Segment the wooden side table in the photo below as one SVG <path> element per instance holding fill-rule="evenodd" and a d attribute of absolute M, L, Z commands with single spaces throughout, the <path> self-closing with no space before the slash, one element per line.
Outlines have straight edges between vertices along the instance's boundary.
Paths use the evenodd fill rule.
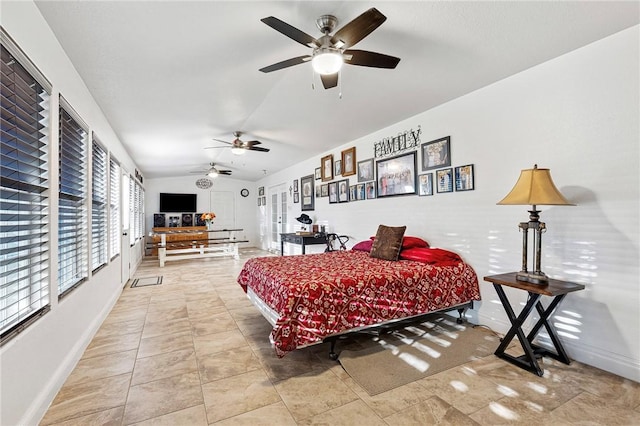
<path fill-rule="evenodd" d="M 495 352 L 496 356 L 524 369 L 543 377 L 543 371 L 535 357 L 548 356 L 569 365 L 570 360 L 565 351 L 552 324 L 548 320 L 555 309 L 568 293 L 585 289 L 585 285 L 558 280 L 550 279 L 547 285 L 538 285 L 516 280 L 516 272 L 498 275 L 486 276 L 484 280 L 493 283 L 494 287 L 512 325 Z M 516 316 L 502 286 L 506 286 L 526 291 L 530 294 L 526 305 L 517 317 Z M 542 326 L 547 330 L 556 352 L 551 351 L 532 343 Z M 526 337 L 521 327 L 535 306 L 540 318 Z M 524 355 L 517 357 L 507 354 L 505 350 L 516 335 L 524 351 Z M 542 295 L 554 297 L 549 306 L 545 309 L 540 300 Z"/>

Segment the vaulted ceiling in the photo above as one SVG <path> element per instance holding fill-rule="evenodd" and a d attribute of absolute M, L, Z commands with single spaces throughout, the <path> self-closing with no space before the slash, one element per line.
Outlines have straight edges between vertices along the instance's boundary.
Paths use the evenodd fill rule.
<path fill-rule="evenodd" d="M 639 2 L 525 2 L 391 1 L 387 2 L 267 1 L 46 1 L 35 2 L 119 137 L 146 178 L 181 176 L 206 168 L 213 161 L 233 171 L 233 178 L 253 180 L 361 137 L 639 23 Z M 345 65 L 340 75 L 340 86 L 326 91 L 307 63 L 270 73 L 259 72 L 259 68 L 312 51 L 259 21 L 272 15 L 315 37 L 322 36 L 314 23 L 320 15 L 331 14 L 338 18 L 338 29 L 371 7 L 377 8 L 388 20 L 354 47 L 402 58 L 395 70 Z M 244 131 L 243 140 L 260 140 L 271 152 L 250 152 L 237 157 L 228 149 L 204 149 L 224 145 L 212 139 L 233 140 L 233 131 Z"/>

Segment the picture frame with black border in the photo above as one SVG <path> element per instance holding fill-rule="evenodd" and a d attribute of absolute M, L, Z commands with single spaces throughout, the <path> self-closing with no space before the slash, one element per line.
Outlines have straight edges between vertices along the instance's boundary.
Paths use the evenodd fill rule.
<path fill-rule="evenodd" d="M 262 205 L 262 197 L 258 197 L 257 200 L 257 205 L 260 206 Z"/>
<path fill-rule="evenodd" d="M 329 202 L 330 204 L 337 203 L 338 203 L 338 182 L 336 181 L 334 182 L 330 182 L 328 185 L 328 192 Z"/>
<path fill-rule="evenodd" d="M 350 185 L 349 190 L 349 201 L 356 201 L 357 199 L 357 185 Z"/>
<path fill-rule="evenodd" d="M 337 181 L 338 185 L 338 202 L 341 203 L 345 202 L 349 202 L 349 190 L 350 186 L 349 183 L 349 179 L 342 179 L 344 180 Z"/>
<path fill-rule="evenodd" d="M 328 197 L 329 195 L 329 193 L 328 184 L 322 184 L 321 186 L 320 184 L 321 192 L 321 197 Z"/>
<path fill-rule="evenodd" d="M 293 195 L 293 202 L 297 204 L 300 201 L 299 196 L 300 194 L 297 192 L 296 191 Z"/>
<path fill-rule="evenodd" d="M 356 200 L 364 200 L 366 199 L 365 190 L 365 184 L 363 183 L 358 183 L 357 185 Z"/>
<path fill-rule="evenodd" d="M 258 190 L 258 196 L 263 196 L 265 195 L 264 191 L 264 187 L 259 187 Z"/>
<path fill-rule="evenodd" d="M 444 193 L 453 192 L 453 171 L 451 167 L 446 169 L 436 170 L 436 193 Z"/>
<path fill-rule="evenodd" d="M 366 199 L 375 199 L 376 197 L 376 184 L 375 180 L 370 182 L 365 182 Z"/>
<path fill-rule="evenodd" d="M 429 196 L 433 195 L 433 173 L 425 173 L 427 174 L 422 174 L 418 176 L 419 182 L 418 184 L 419 190 L 418 192 L 419 196 Z"/>
<path fill-rule="evenodd" d="M 333 156 L 334 155 L 330 154 L 321 158 L 321 180 L 324 182 L 331 181 L 333 178 L 334 165 L 333 160 Z"/>
<path fill-rule="evenodd" d="M 355 175 L 357 171 L 356 168 L 356 147 L 351 147 L 341 152 L 342 176 L 348 176 Z"/>
<path fill-rule="evenodd" d="M 299 191 L 299 184 L 298 179 L 295 179 L 293 182 L 293 191 L 294 193 L 298 193 Z"/>
<path fill-rule="evenodd" d="M 300 178 L 301 193 L 302 193 L 301 202 L 301 211 L 310 211 L 314 210 L 315 206 L 314 180 L 314 175 L 308 175 Z"/>
<path fill-rule="evenodd" d="M 459 166 L 454 168 L 455 187 L 455 191 L 467 191 L 475 189 L 474 174 L 474 164 L 469 164 L 467 165 Z"/>
<path fill-rule="evenodd" d="M 334 165 L 334 178 L 338 178 L 337 177 L 342 175 L 342 161 L 340 160 L 335 160 Z"/>
<path fill-rule="evenodd" d="M 317 168 L 315 168 L 315 180 L 320 180 L 322 179 L 321 168 L 319 167 Z"/>
<path fill-rule="evenodd" d="M 422 164 L 421 171 L 426 171 L 451 166 L 451 147 L 450 136 L 441 138 L 421 144 Z"/>
<path fill-rule="evenodd" d="M 370 181 L 374 179 L 374 158 L 369 159 L 360 161 L 357 163 L 358 175 L 358 183 L 363 182 Z"/>
<path fill-rule="evenodd" d="M 315 186 L 315 195 L 316 199 L 321 197 L 321 185 L 317 184 Z"/>
<path fill-rule="evenodd" d="M 377 198 L 402 195 L 414 195 L 417 193 L 416 158 L 416 151 L 403 154 L 386 159 L 376 161 L 376 170 Z"/>
<path fill-rule="evenodd" d="M 264 197 L 261 197 L 262 203 L 262 205 L 266 206 L 267 205 L 266 200 L 266 196 L 262 196 Z"/>

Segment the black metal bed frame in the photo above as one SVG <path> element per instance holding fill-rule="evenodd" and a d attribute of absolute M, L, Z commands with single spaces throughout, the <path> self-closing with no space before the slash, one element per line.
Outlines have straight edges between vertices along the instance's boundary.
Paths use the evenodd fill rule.
<path fill-rule="evenodd" d="M 433 311 L 409 317 L 387 321 L 377 324 L 366 326 L 325 337 L 322 341 L 324 343 L 330 343 L 329 357 L 333 360 L 337 360 L 339 356 L 335 351 L 336 344 L 338 340 L 346 340 L 358 335 L 367 334 L 377 336 L 390 333 L 407 325 L 422 322 L 435 314 L 449 312 L 454 310 L 458 311 L 459 317 L 455 320 L 459 324 L 465 323 L 464 312 L 468 309 L 473 309 L 473 300 L 462 304 L 451 307 Z"/>

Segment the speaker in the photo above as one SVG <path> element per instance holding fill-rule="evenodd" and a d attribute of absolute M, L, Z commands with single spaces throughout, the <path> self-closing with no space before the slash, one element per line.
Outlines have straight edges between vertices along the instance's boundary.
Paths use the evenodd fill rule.
<path fill-rule="evenodd" d="M 183 213 L 182 216 L 182 226 L 193 226 L 193 215 L 191 214 Z"/>
<path fill-rule="evenodd" d="M 164 214 L 162 214 L 156 213 L 155 215 L 154 213 L 154 217 L 153 224 L 154 222 L 154 227 L 166 227 L 166 219 Z"/>

